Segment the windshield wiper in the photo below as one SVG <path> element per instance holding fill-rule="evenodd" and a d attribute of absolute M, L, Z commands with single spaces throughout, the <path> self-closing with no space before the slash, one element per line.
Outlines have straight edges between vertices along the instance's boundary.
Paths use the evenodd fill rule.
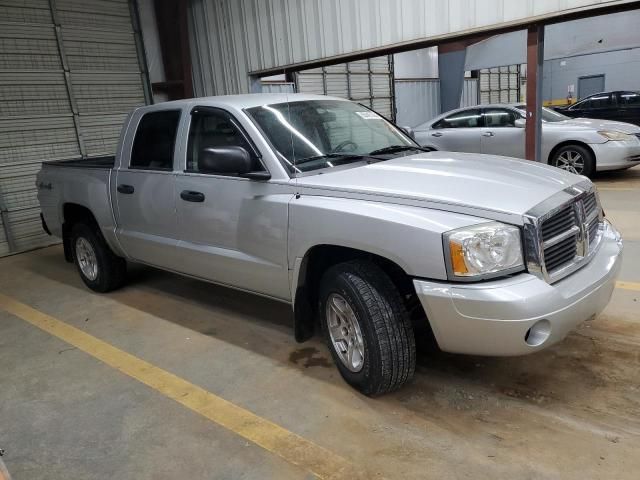
<path fill-rule="evenodd" d="M 334 159 L 357 160 L 362 159 L 366 157 L 366 155 L 360 154 L 333 153 L 332 153 L 328 153 L 326 154 L 309 157 L 304 158 L 295 162 L 296 165 L 298 165 L 312 161 L 326 159 Z"/>
<path fill-rule="evenodd" d="M 384 154 L 397 153 L 402 151 L 411 150 L 416 150 L 420 151 L 429 152 L 433 150 L 431 149 L 417 146 L 405 145 L 393 145 L 372 151 L 367 155 L 373 155 Z"/>

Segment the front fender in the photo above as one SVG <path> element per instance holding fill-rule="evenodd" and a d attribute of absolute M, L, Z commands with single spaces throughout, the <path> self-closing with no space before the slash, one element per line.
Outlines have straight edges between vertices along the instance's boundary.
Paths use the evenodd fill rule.
<path fill-rule="evenodd" d="M 346 247 L 378 255 L 398 265 L 410 276 L 443 280 L 447 278 L 442 245 L 442 233 L 460 227 L 486 222 L 486 219 L 438 210 L 373 201 L 303 195 L 290 202 L 290 227 L 288 257 L 290 268 L 296 266 L 310 249 L 318 245 L 330 245 Z M 292 285 L 298 285 L 297 278 L 292 278 Z M 294 277 L 297 273 L 300 269 L 294 268 Z"/>

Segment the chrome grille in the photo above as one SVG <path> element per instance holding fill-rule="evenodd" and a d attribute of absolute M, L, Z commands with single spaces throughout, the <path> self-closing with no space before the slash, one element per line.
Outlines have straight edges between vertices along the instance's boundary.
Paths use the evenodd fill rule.
<path fill-rule="evenodd" d="M 558 235 L 570 229 L 577 224 L 574 206 L 572 204 L 567 206 L 542 223 L 542 232 L 543 242 L 547 242 Z"/>
<path fill-rule="evenodd" d="M 562 266 L 573 261 L 577 253 L 577 247 L 580 231 L 577 220 L 576 211 L 573 203 L 565 207 L 542 223 L 542 232 L 543 248 L 546 270 L 549 272 L 556 270 Z"/>
<path fill-rule="evenodd" d="M 598 204 L 597 206 L 597 201 L 595 193 L 589 193 L 585 198 L 583 202 L 584 204 L 585 214 L 587 218 L 591 216 L 597 210 Z"/>
<path fill-rule="evenodd" d="M 599 245 L 602 237 L 602 226 L 603 218 L 597 195 L 590 182 L 585 182 L 578 186 L 570 187 L 539 205 L 526 214 L 533 222 L 525 222 L 525 240 L 531 247 L 527 246 L 527 262 L 529 271 L 538 275 L 552 283 L 570 274 L 588 261 Z M 567 201 L 567 194 L 574 198 Z"/>

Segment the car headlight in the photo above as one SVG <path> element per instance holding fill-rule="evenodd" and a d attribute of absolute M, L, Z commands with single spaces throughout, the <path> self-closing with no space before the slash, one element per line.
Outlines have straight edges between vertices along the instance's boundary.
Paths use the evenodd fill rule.
<path fill-rule="evenodd" d="M 445 233 L 443 238 L 445 250 L 448 262 L 448 271 L 451 279 L 472 280 L 487 277 L 493 277 L 510 273 L 524 269 L 520 230 L 516 227 L 496 222 L 490 222 L 454 230 Z"/>
<path fill-rule="evenodd" d="M 627 134 L 623 132 L 615 131 L 605 130 L 603 131 L 598 131 L 598 135 L 599 134 L 609 140 L 618 141 L 626 141 L 633 140 L 634 136 Z"/>

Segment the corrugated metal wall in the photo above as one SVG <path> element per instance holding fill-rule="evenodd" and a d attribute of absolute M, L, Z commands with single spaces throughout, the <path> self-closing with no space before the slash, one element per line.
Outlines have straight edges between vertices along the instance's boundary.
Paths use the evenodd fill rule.
<path fill-rule="evenodd" d="M 397 114 L 396 123 L 402 126 L 416 127 L 432 119 L 440 114 L 440 79 L 395 79 L 395 93 Z M 478 83 L 476 78 L 465 78 L 460 107 L 478 105 Z"/>
<path fill-rule="evenodd" d="M 297 74 L 297 91 L 301 93 L 311 93 L 328 95 L 347 98 L 366 105 L 382 115 L 390 119 L 395 119 L 393 91 L 393 61 L 391 56 L 383 56 L 370 59 L 303 71 Z"/>
<path fill-rule="evenodd" d="M 440 0 L 357 0 L 350 1 L 336 0 L 297 1 L 291 0 L 191 0 L 190 11 L 192 59 L 196 95 L 205 95 L 249 92 L 248 72 L 256 71 L 406 42 L 476 29 L 487 29 L 505 22 L 525 21 L 535 16 L 559 14 L 567 10 L 585 8 L 590 6 L 629 3 L 630 0 L 550 0 L 538 1 L 488 0 L 449 0 L 445 3 Z"/>
<path fill-rule="evenodd" d="M 132 108 L 145 103 L 143 73 L 139 61 L 128 0 L 25 0 L 21 2 L 0 0 L 0 192 L 5 210 L 2 235 L 0 239 L 0 256 L 9 252 L 8 236 L 12 237 L 15 252 L 43 245 L 52 240 L 41 229 L 34 177 L 42 161 L 84 156 L 114 154 L 121 125 L 127 112 Z"/>

